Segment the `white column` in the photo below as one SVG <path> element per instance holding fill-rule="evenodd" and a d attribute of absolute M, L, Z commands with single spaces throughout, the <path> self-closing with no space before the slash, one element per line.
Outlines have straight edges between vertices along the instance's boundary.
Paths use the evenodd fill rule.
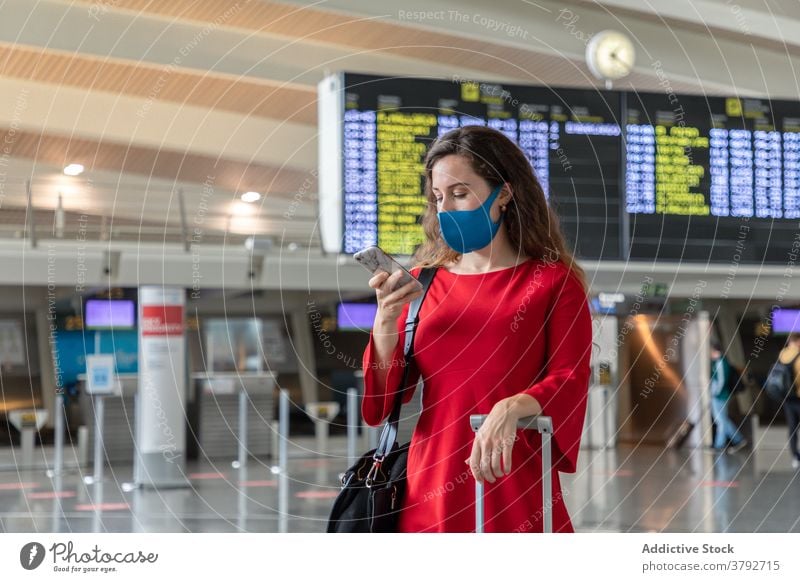
<path fill-rule="evenodd" d="M 303 404 L 319 401 L 319 395 L 313 336 L 307 311 L 302 309 L 294 309 L 290 314 L 290 322 L 292 330 L 292 341 L 298 360 L 298 372 Z"/>
<path fill-rule="evenodd" d="M 141 286 L 139 290 L 139 381 L 137 415 L 137 431 L 134 473 L 137 485 L 156 487 L 188 486 L 184 469 L 186 444 L 185 440 L 186 426 L 185 420 L 186 390 L 186 348 L 184 319 L 185 301 L 185 290 L 181 288 L 157 286 Z"/>
<path fill-rule="evenodd" d="M 710 443 L 711 423 L 709 419 L 710 401 L 710 347 L 709 343 L 711 330 L 709 315 L 708 311 L 699 311 L 697 315 L 689 324 L 684 338 L 681 344 L 683 367 L 683 376 L 687 397 L 687 407 L 688 419 L 695 424 L 695 428 L 692 432 L 687 444 L 693 447 L 698 448 Z"/>
<path fill-rule="evenodd" d="M 43 305 L 35 309 L 36 339 L 36 348 L 39 354 L 39 360 L 42 402 L 43 408 L 47 410 L 49 418 L 48 425 L 52 425 L 57 414 L 56 397 L 58 391 L 63 389 L 57 380 L 53 354 L 55 346 L 55 310 L 51 314 L 48 310 L 48 295 L 46 289 L 41 295 Z M 26 351 L 31 347 L 29 342 L 25 347 Z"/>

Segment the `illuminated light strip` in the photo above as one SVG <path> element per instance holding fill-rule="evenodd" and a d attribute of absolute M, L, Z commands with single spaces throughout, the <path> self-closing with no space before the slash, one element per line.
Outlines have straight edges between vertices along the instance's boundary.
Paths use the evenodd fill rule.
<path fill-rule="evenodd" d="M 89 504 L 79 504 L 75 506 L 75 511 L 108 511 L 127 510 L 131 508 L 128 504 L 123 502 L 124 503 L 111 503 Z"/>
<path fill-rule="evenodd" d="M 32 492 L 26 494 L 26 498 L 31 499 L 46 499 L 67 498 L 71 498 L 76 496 L 76 492 L 72 491 L 59 491 L 57 492 Z"/>
<path fill-rule="evenodd" d="M 601 475 L 609 477 L 631 477 L 635 474 L 632 470 L 626 469 L 622 469 L 615 471 L 595 471 L 594 474 L 597 475 Z"/>
<path fill-rule="evenodd" d="M 634 475 L 634 471 L 627 469 L 622 469 L 615 471 L 608 471 L 601 473 L 611 477 L 630 477 Z"/>
<path fill-rule="evenodd" d="M 333 498 L 339 495 L 339 490 L 331 491 L 317 491 L 311 490 L 309 491 L 304 491 L 296 493 L 295 495 L 297 498 L 308 499 L 323 499 Z"/>
<path fill-rule="evenodd" d="M 39 487 L 40 485 L 39 483 L 31 482 L 20 482 L 16 483 L 6 483 L 0 484 L 0 490 L 12 490 L 31 489 Z"/>
<path fill-rule="evenodd" d="M 190 473 L 188 478 L 195 480 L 203 480 L 224 479 L 227 477 L 225 473 L 213 472 L 209 472 L 207 473 Z"/>
<path fill-rule="evenodd" d="M 330 463 L 330 459 L 310 459 L 299 462 L 302 467 L 322 467 L 326 466 Z"/>

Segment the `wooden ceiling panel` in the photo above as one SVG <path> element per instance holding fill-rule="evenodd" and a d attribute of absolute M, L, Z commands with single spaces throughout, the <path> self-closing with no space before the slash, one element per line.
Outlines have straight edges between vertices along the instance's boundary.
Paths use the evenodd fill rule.
<path fill-rule="evenodd" d="M 59 52 L 32 47 L 0 43 L 0 76 L 10 77 L 115 94 L 151 98 L 157 86 L 157 99 L 268 118 L 284 120 L 312 125 L 316 123 L 316 89 L 207 72 L 198 73 L 188 70 L 155 66 L 151 64 L 101 59 L 96 57 Z"/>
<path fill-rule="evenodd" d="M 257 164 L 251 164 L 219 158 L 164 149 L 159 150 L 140 146 L 46 134 L 18 131 L 12 132 L 7 128 L 0 131 L 0 142 L 7 143 L 9 156 L 35 160 L 44 164 L 62 167 L 68 163 L 82 163 L 88 171 L 96 170 L 115 171 L 140 175 L 180 182 L 203 183 L 211 177 L 215 186 L 234 192 L 254 190 L 280 197 L 291 198 L 297 190 L 315 191 L 316 185 L 313 174 L 299 171 Z"/>
<path fill-rule="evenodd" d="M 377 52 L 459 67 L 463 70 L 483 71 L 521 83 L 571 87 L 600 87 L 601 83 L 591 76 L 582 59 L 574 59 L 556 54 L 548 54 L 518 46 L 511 46 L 429 29 L 420 29 L 383 19 L 361 17 L 322 9 L 274 2 L 250 2 L 245 4 L 236 0 L 212 0 L 201 2 L 193 0 L 172 0 L 168 2 L 153 2 L 149 0 L 115 0 L 114 9 L 125 10 L 137 15 L 153 15 L 165 18 L 224 26 L 307 41 L 328 43 L 359 50 Z M 658 79 L 655 75 L 635 73 L 625 79 L 642 91 L 661 90 Z M 689 93 L 699 92 L 698 84 L 673 80 L 672 89 Z M 94 0 L 75 0 L 90 5 Z"/>

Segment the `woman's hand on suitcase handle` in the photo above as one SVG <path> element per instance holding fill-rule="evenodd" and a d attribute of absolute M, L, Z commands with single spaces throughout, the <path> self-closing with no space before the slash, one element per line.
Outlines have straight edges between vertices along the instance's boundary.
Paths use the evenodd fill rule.
<path fill-rule="evenodd" d="M 512 449 L 517 437 L 517 423 L 519 419 L 511 399 L 503 399 L 494 406 L 475 435 L 471 456 L 465 462 L 469 464 L 476 480 L 493 483 L 499 478 L 511 472 Z"/>

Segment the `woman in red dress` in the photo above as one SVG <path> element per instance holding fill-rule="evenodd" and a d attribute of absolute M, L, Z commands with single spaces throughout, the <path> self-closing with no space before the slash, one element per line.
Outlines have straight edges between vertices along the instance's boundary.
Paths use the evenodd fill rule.
<path fill-rule="evenodd" d="M 469 126 L 444 134 L 431 147 L 425 160 L 427 209 L 422 219 L 426 240 L 415 255 L 414 275 L 427 266 L 439 267 L 420 310 L 420 321 L 414 340 L 415 363 L 403 402 L 411 400 L 418 378 L 423 378 L 422 411 L 412 436 L 408 459 L 407 490 L 398 526 L 401 532 L 475 532 L 474 479 L 484 481 L 485 532 L 539 532 L 543 531 L 541 437 L 536 431 L 517 431 L 517 419 L 539 413 L 553 418 L 552 524 L 554 532 L 574 532 L 560 485 L 559 472 L 574 472 L 584 420 L 589 377 L 592 330 L 583 272 L 567 250 L 555 216 L 523 152 L 502 133 L 482 126 Z M 376 427 L 389 415 L 402 378 L 404 324 L 410 301 L 419 295 L 411 283 L 394 290 L 398 277 L 379 272 L 369 282 L 376 291 L 379 309 L 363 360 L 365 390 L 361 413 L 367 423 Z M 468 423 L 471 414 L 489 415 L 477 434 Z"/>

